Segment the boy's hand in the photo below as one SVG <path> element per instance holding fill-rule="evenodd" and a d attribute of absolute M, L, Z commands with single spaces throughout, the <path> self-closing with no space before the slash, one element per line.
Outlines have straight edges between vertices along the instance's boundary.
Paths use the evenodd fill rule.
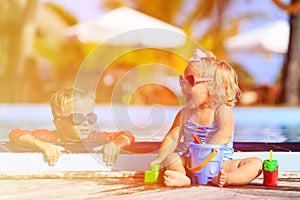
<path fill-rule="evenodd" d="M 64 147 L 52 144 L 47 142 L 43 142 L 43 143 L 40 148 L 41 148 L 46 160 L 47 161 L 49 166 L 54 166 L 57 161 L 59 158 L 61 154 L 65 149 Z"/>
<path fill-rule="evenodd" d="M 109 142 L 111 143 L 108 143 L 104 145 L 103 146 L 103 161 L 106 162 L 107 167 L 108 166 L 112 166 L 113 164 L 116 160 L 120 151 L 120 147 L 113 142 Z"/>

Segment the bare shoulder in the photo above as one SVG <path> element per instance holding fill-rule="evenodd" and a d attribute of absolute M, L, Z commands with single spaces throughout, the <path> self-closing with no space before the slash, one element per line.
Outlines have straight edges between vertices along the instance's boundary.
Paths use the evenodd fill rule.
<path fill-rule="evenodd" d="M 171 129 L 173 129 L 175 127 L 181 127 L 183 123 L 185 123 L 187 119 L 188 115 L 188 108 L 186 107 L 184 107 L 180 109 L 177 114 L 174 121 L 172 126 Z"/>
<path fill-rule="evenodd" d="M 186 122 L 189 116 L 190 110 L 188 107 L 184 107 L 180 110 L 180 114 L 181 122 L 184 123 Z"/>
<path fill-rule="evenodd" d="M 222 105 L 218 107 L 217 106 L 215 113 L 215 117 L 220 119 L 221 118 L 233 118 L 233 114 L 232 107 L 226 105 Z"/>
<path fill-rule="evenodd" d="M 225 112 L 232 113 L 232 107 L 225 105 L 220 105 L 222 106 L 218 106 L 216 109 L 216 114 L 219 114 Z"/>

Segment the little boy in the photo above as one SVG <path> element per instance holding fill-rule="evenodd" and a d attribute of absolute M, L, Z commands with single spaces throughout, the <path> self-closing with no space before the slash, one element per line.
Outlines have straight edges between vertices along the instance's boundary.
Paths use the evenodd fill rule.
<path fill-rule="evenodd" d="M 97 120 L 97 115 L 93 112 L 94 108 L 94 101 L 87 93 L 81 90 L 72 88 L 64 88 L 50 95 L 50 102 L 53 118 L 53 122 L 57 130 L 50 131 L 45 129 L 27 130 L 20 129 L 20 128 L 12 130 L 9 134 L 10 141 L 19 146 L 25 147 L 42 152 L 44 155 L 46 160 L 50 166 L 53 166 L 59 158 L 61 154 L 65 149 L 64 147 L 57 145 L 57 142 L 93 142 L 91 141 L 105 143 L 103 146 L 94 147 L 95 151 L 103 149 L 103 160 L 107 166 L 111 166 L 117 159 L 120 149 L 121 148 L 131 144 L 134 142 L 134 137 L 132 133 L 128 131 L 110 132 L 99 132 L 92 130 L 93 124 L 95 124 Z"/>

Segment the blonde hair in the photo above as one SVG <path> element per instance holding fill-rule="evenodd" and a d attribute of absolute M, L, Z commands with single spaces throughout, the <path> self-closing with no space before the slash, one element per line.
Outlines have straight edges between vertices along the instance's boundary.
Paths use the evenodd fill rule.
<path fill-rule="evenodd" d="M 235 106 L 238 100 L 242 93 L 239 87 L 238 82 L 238 78 L 237 74 L 230 64 L 229 66 L 229 64 L 225 61 L 221 60 L 216 60 L 215 65 L 216 63 L 217 69 L 217 73 L 220 73 L 224 87 L 225 91 L 226 99 L 226 105 L 233 107 Z"/>
<path fill-rule="evenodd" d="M 63 88 L 49 95 L 49 100 L 52 112 L 52 114 L 54 118 L 62 116 L 66 111 L 68 109 L 74 105 L 73 103 L 78 100 L 88 99 L 93 105 L 94 103 L 93 98 L 86 92 L 82 90 L 75 88 Z"/>
<path fill-rule="evenodd" d="M 211 97 L 212 107 L 215 108 L 225 103 L 227 106 L 234 107 L 239 98 L 241 94 L 241 91 L 238 85 L 238 77 L 234 69 L 226 62 L 222 60 L 216 58 L 212 53 L 208 51 L 204 51 L 207 56 L 200 59 L 195 62 L 189 62 L 197 71 L 201 77 L 206 78 L 214 78 L 214 81 L 208 81 L 207 84 L 209 92 Z"/>

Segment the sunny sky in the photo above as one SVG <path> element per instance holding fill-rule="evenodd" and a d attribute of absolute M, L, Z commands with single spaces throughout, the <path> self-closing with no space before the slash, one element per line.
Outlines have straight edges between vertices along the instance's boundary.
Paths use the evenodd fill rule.
<path fill-rule="evenodd" d="M 100 4 L 101 0 L 75 0 L 77 1 L 71 0 L 40 0 L 40 2 L 53 2 L 63 7 L 68 11 L 78 18 L 79 22 L 80 21 L 91 19 L 96 17 L 100 15 L 104 11 L 101 11 Z"/>

